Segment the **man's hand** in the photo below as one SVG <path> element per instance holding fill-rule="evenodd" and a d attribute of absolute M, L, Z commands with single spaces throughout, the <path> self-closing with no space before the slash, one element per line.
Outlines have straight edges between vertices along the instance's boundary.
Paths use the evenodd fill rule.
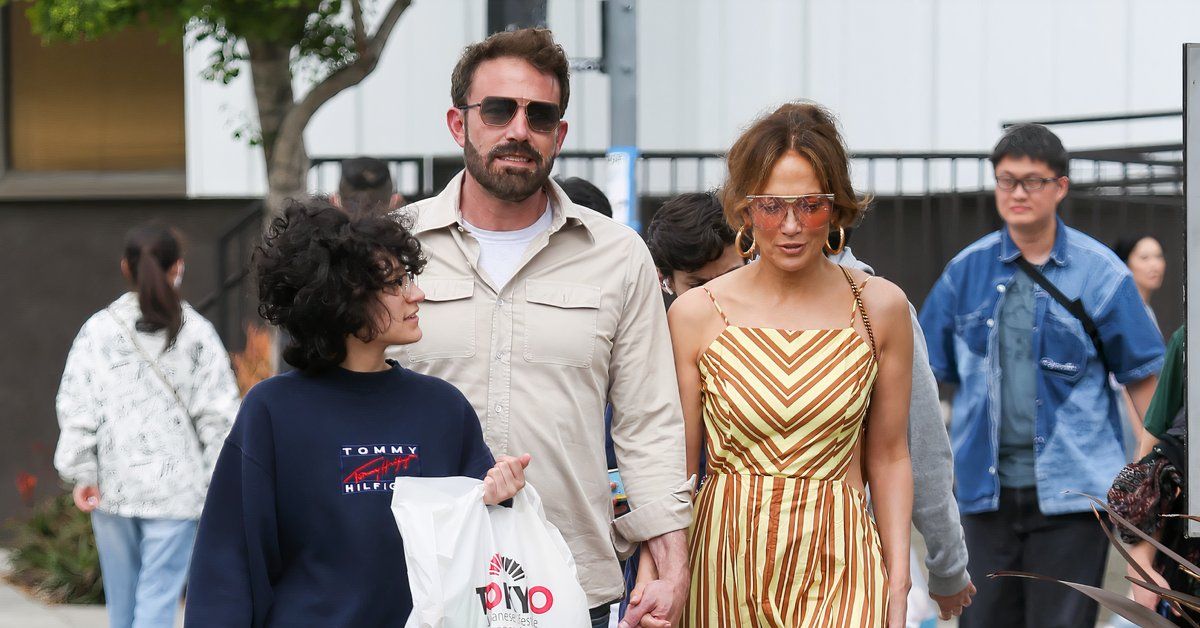
<path fill-rule="evenodd" d="M 672 618 L 677 617 L 679 613 L 673 613 L 673 586 L 671 582 L 659 578 L 639 585 L 630 593 L 630 602 L 625 615 L 618 628 L 635 628 L 639 626 L 645 628 L 669 628 L 672 624 Z"/>
<path fill-rule="evenodd" d="M 98 487 L 94 485 L 76 485 L 72 491 L 72 495 L 74 503 L 79 510 L 85 513 L 90 513 L 98 506 L 100 497 Z"/>
<path fill-rule="evenodd" d="M 970 580 L 967 585 L 960 591 L 954 594 L 947 596 L 943 596 L 930 593 L 930 597 L 936 602 L 939 608 L 939 618 L 943 620 L 948 620 L 961 615 L 964 607 L 970 606 L 972 597 L 977 593 L 976 588 Z"/>
<path fill-rule="evenodd" d="M 678 624 L 686 604 L 690 587 L 690 570 L 688 564 L 686 531 L 680 529 L 650 539 L 643 546 L 642 567 L 646 567 L 648 562 L 652 564 L 653 572 L 643 586 L 636 587 L 630 598 L 630 605 L 621 624 L 622 628 L 632 628 L 639 625 L 656 628 Z"/>
<path fill-rule="evenodd" d="M 513 497 L 525 485 L 524 470 L 529 464 L 531 459 L 531 454 L 524 454 L 518 458 L 510 456 L 500 456 L 497 460 L 495 466 L 489 470 L 484 480 L 484 489 L 483 500 L 485 504 L 492 505 L 498 504 Z"/>

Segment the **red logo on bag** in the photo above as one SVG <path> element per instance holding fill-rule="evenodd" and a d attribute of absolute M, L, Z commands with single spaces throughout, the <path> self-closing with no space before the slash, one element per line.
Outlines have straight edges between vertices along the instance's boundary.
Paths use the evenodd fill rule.
<path fill-rule="evenodd" d="M 533 586 L 524 585 L 526 575 L 522 566 L 513 559 L 496 554 L 491 559 L 489 565 L 489 575 L 498 579 L 484 586 L 476 588 L 485 615 L 502 605 L 505 609 L 522 613 L 544 614 L 550 610 L 554 603 L 554 596 L 548 588 L 539 585 Z"/>

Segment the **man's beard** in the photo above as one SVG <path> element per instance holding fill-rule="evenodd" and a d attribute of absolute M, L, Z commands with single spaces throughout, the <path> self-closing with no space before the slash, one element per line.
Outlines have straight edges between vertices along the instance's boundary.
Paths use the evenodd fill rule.
<path fill-rule="evenodd" d="M 545 185 L 555 162 L 553 156 L 543 160 L 542 156 L 527 143 L 511 142 L 497 145 L 490 150 L 486 158 L 477 151 L 467 132 L 464 153 L 466 169 L 475 180 L 494 197 L 507 202 L 520 202 L 530 197 Z M 489 166 L 501 157 L 510 155 L 528 158 L 533 162 L 534 170 L 516 169 L 505 168 L 502 161 L 500 171 L 492 170 Z"/>

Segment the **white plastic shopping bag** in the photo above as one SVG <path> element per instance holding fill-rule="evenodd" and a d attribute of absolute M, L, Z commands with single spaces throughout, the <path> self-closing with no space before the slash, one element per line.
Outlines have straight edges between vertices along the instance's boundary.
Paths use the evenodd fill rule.
<path fill-rule="evenodd" d="M 392 508 L 403 542 L 414 607 L 405 628 L 586 628 L 590 623 L 586 597 L 576 579 L 574 560 L 559 531 L 546 520 L 537 492 L 528 484 L 514 497 L 512 508 L 483 505 L 483 482 L 465 477 L 428 478 L 404 477 L 396 479 Z"/>

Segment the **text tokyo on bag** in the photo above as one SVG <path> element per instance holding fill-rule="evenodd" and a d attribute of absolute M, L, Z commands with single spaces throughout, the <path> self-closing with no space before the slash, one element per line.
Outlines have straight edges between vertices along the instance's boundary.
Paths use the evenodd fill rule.
<path fill-rule="evenodd" d="M 529 484 L 513 498 L 513 507 L 487 506 L 482 502 L 483 482 L 465 477 L 428 478 L 404 477 L 397 478 L 391 507 L 402 537 L 414 607 L 405 628 L 584 628 L 590 625 L 586 596 L 576 579 L 573 558 L 559 531 L 546 520 L 537 492 Z"/>

